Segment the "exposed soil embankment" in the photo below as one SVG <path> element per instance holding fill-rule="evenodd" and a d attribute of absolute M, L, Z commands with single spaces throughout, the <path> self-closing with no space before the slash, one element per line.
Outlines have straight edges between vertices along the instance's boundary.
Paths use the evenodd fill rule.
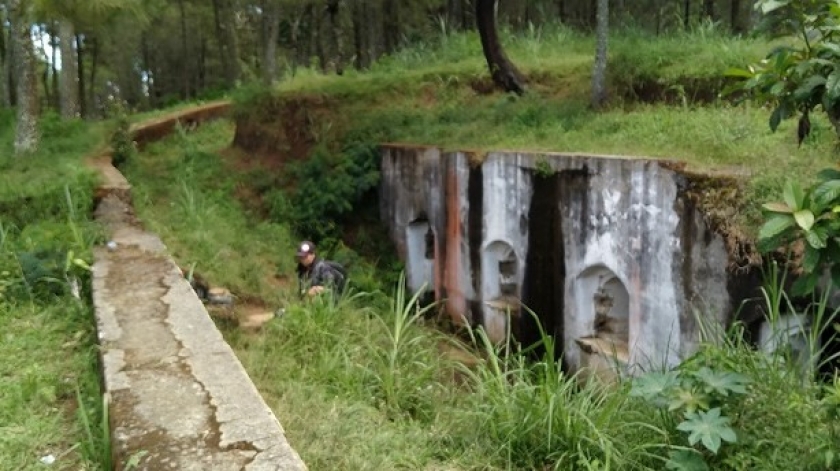
<path fill-rule="evenodd" d="M 277 168 L 288 161 L 300 160 L 306 158 L 313 147 L 328 136 L 333 136 L 339 131 L 337 110 L 338 102 L 325 96 L 305 94 L 278 97 L 266 94 L 246 105 L 238 107 L 234 113 L 236 128 L 233 145 L 244 151 L 249 158 L 258 160 L 268 168 Z"/>

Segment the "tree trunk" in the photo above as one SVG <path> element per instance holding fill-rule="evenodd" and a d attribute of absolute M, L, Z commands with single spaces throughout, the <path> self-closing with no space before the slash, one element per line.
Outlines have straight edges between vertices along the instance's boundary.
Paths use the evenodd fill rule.
<path fill-rule="evenodd" d="M 7 4 L 10 12 L 11 28 L 10 40 L 14 53 L 15 60 L 13 64 L 15 77 L 17 85 L 17 122 L 14 146 L 16 156 L 33 152 L 37 149 L 39 139 L 37 126 L 38 112 L 37 80 L 35 70 L 35 56 L 27 8 L 27 3 L 21 0 L 9 0 Z"/>
<path fill-rule="evenodd" d="M 45 105 L 48 109 L 51 105 L 53 100 L 52 99 L 50 79 L 50 75 L 51 67 L 46 63 L 43 72 L 41 75 L 42 86 L 44 94 L 43 101 L 39 106 L 42 109 Z"/>
<path fill-rule="evenodd" d="M 206 89 L 207 84 L 206 79 L 206 61 L 208 45 L 207 44 L 208 40 L 204 36 L 201 28 L 199 28 L 199 36 L 200 34 L 199 43 L 199 52 L 197 60 L 196 80 L 195 89 L 198 93 Z"/>
<path fill-rule="evenodd" d="M 568 20 L 567 6 L 567 2 L 564 0 L 557 0 L 557 9 L 558 17 L 561 23 L 565 24 Z"/>
<path fill-rule="evenodd" d="M 228 61 L 230 65 L 228 73 L 228 79 L 232 86 L 236 86 L 241 77 L 241 69 L 239 57 L 239 43 L 235 24 L 236 13 L 230 0 L 226 0 L 227 13 L 225 17 L 226 21 L 224 22 L 225 28 L 225 39 L 227 46 Z"/>
<path fill-rule="evenodd" d="M 597 9 L 596 40 L 596 52 L 594 61 L 592 85 L 592 107 L 596 109 L 601 109 L 607 100 L 606 75 L 608 48 L 609 26 L 609 0 L 598 0 Z"/>
<path fill-rule="evenodd" d="M 715 12 L 714 8 L 715 4 L 714 0 L 703 0 L 703 13 L 704 17 L 710 20 L 715 21 Z"/>
<path fill-rule="evenodd" d="M 746 32 L 745 23 L 742 19 L 741 14 L 741 0 L 731 0 L 730 20 L 731 24 L 732 32 L 735 34 L 742 34 Z"/>
<path fill-rule="evenodd" d="M 365 41 L 364 34 L 366 18 L 365 4 L 362 2 L 354 2 L 352 7 L 353 27 L 353 40 L 355 53 L 354 56 L 354 66 L 358 71 L 365 67 Z"/>
<path fill-rule="evenodd" d="M 270 86 L 276 82 L 277 78 L 277 43 L 279 38 L 280 24 L 280 8 L 277 0 L 269 0 L 269 4 L 266 6 L 265 21 L 267 24 L 267 32 L 263 49 L 264 56 L 263 63 L 263 78 L 266 84 Z"/>
<path fill-rule="evenodd" d="M 327 7 L 327 12 L 329 17 L 330 25 L 332 47 L 334 56 L 331 61 L 335 72 L 339 75 L 343 74 L 344 63 L 343 62 L 343 39 L 339 16 L 339 8 L 340 0 L 328 0 Z"/>
<path fill-rule="evenodd" d="M 456 30 L 461 29 L 462 25 L 463 11 L 463 7 L 462 0 L 447 0 L 447 28 L 450 30 Z"/>
<path fill-rule="evenodd" d="M 225 78 L 229 87 L 233 87 L 239 79 L 241 72 L 239 64 L 238 43 L 235 28 L 235 13 L 232 6 L 228 0 L 213 0 L 213 7 L 215 24 L 219 49 L 220 59 L 223 65 Z"/>
<path fill-rule="evenodd" d="M 323 15 L 320 9 L 313 7 L 312 16 L 313 23 L 311 29 L 311 36 L 312 46 L 317 56 L 321 72 L 326 73 L 327 71 L 327 63 L 328 61 L 324 47 L 323 41 L 322 26 Z"/>
<path fill-rule="evenodd" d="M 86 49 L 83 36 L 77 34 L 75 38 L 77 47 L 76 61 L 77 67 L 79 104 L 81 116 L 85 117 L 89 116 L 89 110 L 87 105 L 86 86 L 84 62 L 84 52 Z"/>
<path fill-rule="evenodd" d="M 11 103 L 10 96 L 8 92 L 8 86 L 6 60 L 6 56 L 5 51 L 0 51 L 0 108 L 6 108 L 11 107 Z M 2 35 L 2 31 L 0 31 L 0 35 Z"/>
<path fill-rule="evenodd" d="M 399 20 L 396 0 L 384 0 L 382 7 L 382 20 L 384 47 L 385 54 L 391 54 L 396 50 L 399 44 L 400 40 Z"/>
<path fill-rule="evenodd" d="M 688 31 L 690 24 L 691 2 L 691 0 L 684 0 L 683 9 L 683 15 L 684 29 Z"/>
<path fill-rule="evenodd" d="M 98 112 L 96 96 L 96 83 L 99 61 L 99 45 L 98 38 L 94 37 L 90 37 L 91 61 L 90 73 L 88 87 L 88 97 L 87 101 L 88 105 L 88 111 L 91 116 L 97 116 Z"/>
<path fill-rule="evenodd" d="M 525 90 L 524 80 L 521 74 L 507 57 L 500 43 L 496 26 L 496 10 L 497 0 L 476 0 L 476 23 L 479 33 L 485 58 L 492 78 L 495 84 L 507 92 L 514 92 L 521 95 Z"/>
<path fill-rule="evenodd" d="M 308 4 L 303 10 L 301 14 L 292 21 L 290 35 L 290 39 L 294 56 L 291 62 L 292 68 L 291 73 L 293 77 L 296 74 L 297 64 L 309 65 L 305 61 L 304 46 L 301 40 L 301 25 L 305 20 L 311 16 L 312 4 Z"/>
<path fill-rule="evenodd" d="M 74 44 L 75 33 L 73 23 L 65 19 L 61 19 L 58 24 L 59 46 L 61 50 L 61 59 L 62 67 L 60 73 L 60 113 L 63 118 L 76 118 L 80 116 L 79 103 L 77 62 L 76 51 Z"/>
<path fill-rule="evenodd" d="M 180 18 L 181 52 L 181 82 L 182 80 L 181 98 L 185 100 L 190 100 L 190 93 L 189 64 L 188 58 L 189 56 L 185 4 L 183 0 L 179 0 L 178 3 Z"/>
<path fill-rule="evenodd" d="M 9 82 L 9 70 L 11 64 L 9 52 L 10 48 L 6 40 L 5 32 L 6 27 L 0 26 L 0 108 L 11 107 L 11 99 L 10 90 L 11 86 Z M 0 9 L 0 25 L 4 25 L 7 23 L 5 9 Z"/>
<path fill-rule="evenodd" d="M 55 110 L 59 110 L 59 80 L 57 64 L 58 64 L 58 55 L 59 51 L 57 31 L 57 26 L 54 22 L 52 31 L 49 35 L 50 39 L 51 56 L 50 61 L 50 73 L 52 96 L 49 101 L 49 106 Z"/>

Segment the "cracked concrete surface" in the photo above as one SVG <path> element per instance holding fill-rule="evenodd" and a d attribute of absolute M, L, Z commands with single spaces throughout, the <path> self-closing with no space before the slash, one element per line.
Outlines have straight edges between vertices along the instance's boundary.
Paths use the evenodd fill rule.
<path fill-rule="evenodd" d="M 97 247 L 94 252 L 93 291 L 105 386 L 108 393 L 114 467 L 121 471 L 132 457 L 138 462 L 137 470 L 217 470 L 224 471 L 305 470 L 306 466 L 287 441 L 282 426 L 261 397 L 232 350 L 222 337 L 203 305 L 166 252 L 165 246 L 156 235 L 144 231 L 134 216 L 130 201 L 130 185 L 112 168 L 101 172 L 104 181 L 97 192 L 99 202 L 95 216 L 108 230 L 116 248 Z M 106 161 L 99 161 L 96 166 L 111 167 Z"/>

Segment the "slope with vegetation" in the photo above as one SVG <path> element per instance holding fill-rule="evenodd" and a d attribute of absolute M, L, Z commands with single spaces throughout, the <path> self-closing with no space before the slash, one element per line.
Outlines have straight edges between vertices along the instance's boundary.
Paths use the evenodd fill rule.
<path fill-rule="evenodd" d="M 90 299 L 89 268 L 92 245 L 101 241 L 100 231 L 90 221 L 94 178 L 80 163 L 102 141 L 102 128 L 79 122 L 63 123 L 53 114 L 42 119 L 39 129 L 44 138 L 42 148 L 23 162 L 12 157 L 12 119 L 8 113 L 0 113 L 0 271 L 0 355 L 3 359 L 0 371 L 0 462 L 7 469 L 38 469 L 53 458 L 57 469 L 98 469 L 110 459 L 107 445 L 107 421 L 102 414 L 102 398 L 99 386 L 95 329 Z"/>
<path fill-rule="evenodd" d="M 607 389 L 565 376 L 555 358 L 534 359 L 522 354 L 499 352 L 478 333 L 463 344 L 430 325 L 425 313 L 399 289 L 390 297 L 392 285 L 358 263 L 351 268 L 353 292 L 335 305 L 329 302 L 298 303 L 293 286 L 275 282 L 277 274 L 291 275 L 294 246 L 287 223 L 266 223 L 262 214 L 248 210 L 252 200 L 237 200 L 242 179 L 251 171 L 226 148 L 234 132 L 232 123 L 218 122 L 152 145 L 124 168 L 133 183 L 139 215 L 152 230 L 159 231 L 179 262 L 195 265 L 209 280 L 229 286 L 239 297 L 237 310 L 260 298 L 272 307 L 284 305 L 287 313 L 257 333 L 249 333 L 219 322 L 256 384 L 283 424 L 291 443 L 312 469 L 659 469 L 667 465 L 677 469 L 791 469 L 828 470 L 836 467 L 838 385 L 803 381 L 802 373 L 786 355 L 769 356 L 740 341 L 737 329 L 728 337 L 709 326 L 709 344 L 676 371 L 648 376 Z M 766 310 L 777 315 L 785 308 L 781 292 L 769 289 Z M 334 254 L 347 257 L 346 248 Z"/>
<path fill-rule="evenodd" d="M 347 242 L 362 253 L 383 255 L 381 236 L 356 224 L 375 187 L 377 143 L 397 141 L 475 149 L 518 148 L 634 154 L 684 158 L 695 168 L 706 171 L 737 166 L 752 176 L 745 188 L 757 222 L 757 208 L 790 174 L 792 154 L 812 159 L 794 162 L 815 170 L 830 163 L 828 124 L 816 121 L 815 132 L 798 151 L 793 126 L 784 133 L 769 133 L 766 109 L 690 100 L 673 104 L 630 101 L 595 114 L 572 90 L 587 88 L 589 68 L 584 55 L 590 40 L 562 28 L 540 31 L 539 38 L 511 38 L 509 48 L 533 82 L 523 98 L 490 92 L 474 35 L 454 35 L 438 48 L 409 49 L 375 65 L 369 73 L 329 77 L 312 72 L 275 90 L 243 89 L 238 99 L 234 123 L 217 123 L 150 146 L 124 168 L 135 189 L 141 218 L 162 235 L 182 264 L 192 265 L 216 283 L 230 286 L 244 304 L 258 300 L 272 307 L 285 305 L 288 312 L 256 335 L 225 327 L 225 334 L 287 430 L 292 443 L 312 469 L 766 469 L 833 469 L 837 464 L 836 383 L 826 385 L 805 379 L 787 355 L 769 356 L 744 343 L 737 325 L 730 333 L 712 332 L 700 352 L 672 373 L 653 374 L 606 390 L 564 375 L 554 358 L 530 359 L 516 353 L 502 354 L 478 337 L 465 337 L 467 347 L 425 324 L 425 315 L 389 282 L 339 239 L 351 228 Z M 678 84 L 712 82 L 730 66 L 758 58 L 766 46 L 758 41 L 735 41 L 706 30 L 647 43 L 650 51 L 696 47 L 690 58 L 646 68 L 650 76 L 611 81 L 613 95 L 628 94 L 626 83 L 653 83 L 661 90 L 679 90 Z M 355 293 L 338 303 L 298 304 L 291 281 L 295 234 L 317 234 L 331 256 L 349 262 Z M 633 34 L 613 40 L 613 60 L 645 66 L 644 54 Z M 788 309 L 778 281 L 768 283 L 767 313 L 777 316 Z M 566 51 L 528 56 L 527 51 L 549 46 L 552 35 L 562 39 Z M 740 51 L 728 59 L 720 51 Z"/>
<path fill-rule="evenodd" d="M 0 321 L 9 341 L 1 344 L 4 357 L 17 359 L 2 368 L 1 424 L 0 462 L 33 469 L 41 456 L 53 455 L 65 469 L 107 467 L 108 451 L 94 370 L 86 261 L 99 233 L 88 223 L 91 181 L 78 164 L 100 139 L 97 128 L 71 118 L 111 116 L 123 105 L 146 112 L 165 104 L 237 90 L 235 120 L 185 130 L 137 155 L 125 137 L 129 117 L 116 141 L 121 167 L 134 185 L 141 219 L 164 239 L 175 258 L 236 293 L 240 305 L 287 306 L 286 315 L 253 336 L 219 322 L 311 469 L 837 469 L 840 382 L 817 383 L 786 354 L 766 355 L 743 343 L 739 325 L 728 336 L 718 333 L 678 369 L 603 389 L 564 375 L 556 360 L 497 351 L 478 332 L 458 342 L 425 324 L 426 315 L 399 289 L 398 268 L 381 230 L 366 224 L 376 217 L 377 145 L 389 141 L 483 151 L 501 148 L 652 156 L 686 160 L 690 168 L 714 176 L 702 195 L 707 215 L 752 231 L 763 220 L 758 208 L 794 177 L 807 184 L 819 169 L 834 164 L 832 100 L 837 98 L 831 46 L 774 52 L 779 70 L 754 68 L 734 74 L 762 101 L 738 106 L 717 96 L 733 79 L 724 72 L 761 60 L 777 42 L 730 35 L 755 30 L 754 19 L 794 19 L 800 2 L 764 0 L 765 13 L 750 15 L 751 2 L 645 0 L 614 3 L 610 20 L 622 26 L 609 36 L 608 87 L 610 105 L 596 112 L 588 107 L 595 40 L 582 32 L 596 25 L 594 1 L 500 2 L 501 42 L 528 82 L 523 96 L 498 93 L 489 78 L 468 1 L 377 2 L 216 0 L 212 2 L 109 0 L 82 2 L 0 0 L 0 140 L 3 159 Z M 291 279 L 294 239 L 314 236 L 329 255 L 349 264 L 355 292 L 338 303 L 298 304 Z M 834 173 L 808 192 L 790 184 L 776 221 L 764 234 L 821 245 L 834 227 Z M 769 279 L 765 311 L 771 319 L 792 311 L 777 279 Z M 828 113 L 809 116 L 809 134 L 788 120 L 823 105 Z M 811 270 L 833 256 L 828 247 L 816 247 L 806 259 Z M 62 112 L 65 122 L 48 113 L 35 120 L 39 103 Z M 13 139 L 9 105 L 17 105 L 17 139 Z M 808 307 L 825 321 L 825 302 Z M 832 22 L 838 13 L 830 8 L 816 19 Z M 258 79 L 278 87 L 238 86 Z M 807 6 L 830 7 L 828 0 L 807 2 Z M 718 180 L 717 172 L 740 177 Z"/>

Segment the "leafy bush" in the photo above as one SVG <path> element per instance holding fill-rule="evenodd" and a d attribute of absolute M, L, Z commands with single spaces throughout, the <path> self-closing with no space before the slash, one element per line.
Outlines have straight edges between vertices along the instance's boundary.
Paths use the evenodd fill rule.
<path fill-rule="evenodd" d="M 818 174 L 818 181 L 811 187 L 804 189 L 794 181 L 787 181 L 783 194 L 783 202 L 775 202 L 767 203 L 763 206 L 769 216 L 759 231 L 759 248 L 766 253 L 797 241 L 802 242 L 804 249 L 801 260 L 801 267 L 804 275 L 797 280 L 793 288 L 793 295 L 805 295 L 813 292 L 825 269 L 830 271 L 834 286 L 840 286 L 840 205 L 840 171 L 833 169 L 825 169 Z"/>
<path fill-rule="evenodd" d="M 379 177 L 377 148 L 374 144 L 352 143 L 345 147 L 340 154 L 331 153 L 324 147 L 317 147 L 308 159 L 292 164 L 287 177 L 294 186 L 282 196 L 278 195 L 271 196 L 272 208 L 271 219 L 278 221 L 291 221 L 296 232 L 316 240 L 338 235 L 339 224 L 352 214 L 356 205 L 365 193 L 377 185 Z"/>
<path fill-rule="evenodd" d="M 133 159 L 137 151 L 130 128 L 131 127 L 129 118 L 122 105 L 114 105 L 113 111 L 115 124 L 109 140 L 112 152 L 112 162 L 115 167 L 122 168 L 125 164 Z"/>
<path fill-rule="evenodd" d="M 799 114 L 799 135 L 800 143 L 810 132 L 811 125 L 808 113 L 818 107 L 822 108 L 835 128 L 835 132 L 840 136 L 840 52 L 840 8 L 834 0 L 760 0 L 756 5 L 765 16 L 761 29 L 775 36 L 795 36 L 796 42 L 775 48 L 762 60 L 745 68 L 733 68 L 726 75 L 742 80 L 729 91 L 745 91 L 755 100 L 771 105 L 773 109 L 769 121 L 770 129 L 775 131 L 783 120 Z"/>

